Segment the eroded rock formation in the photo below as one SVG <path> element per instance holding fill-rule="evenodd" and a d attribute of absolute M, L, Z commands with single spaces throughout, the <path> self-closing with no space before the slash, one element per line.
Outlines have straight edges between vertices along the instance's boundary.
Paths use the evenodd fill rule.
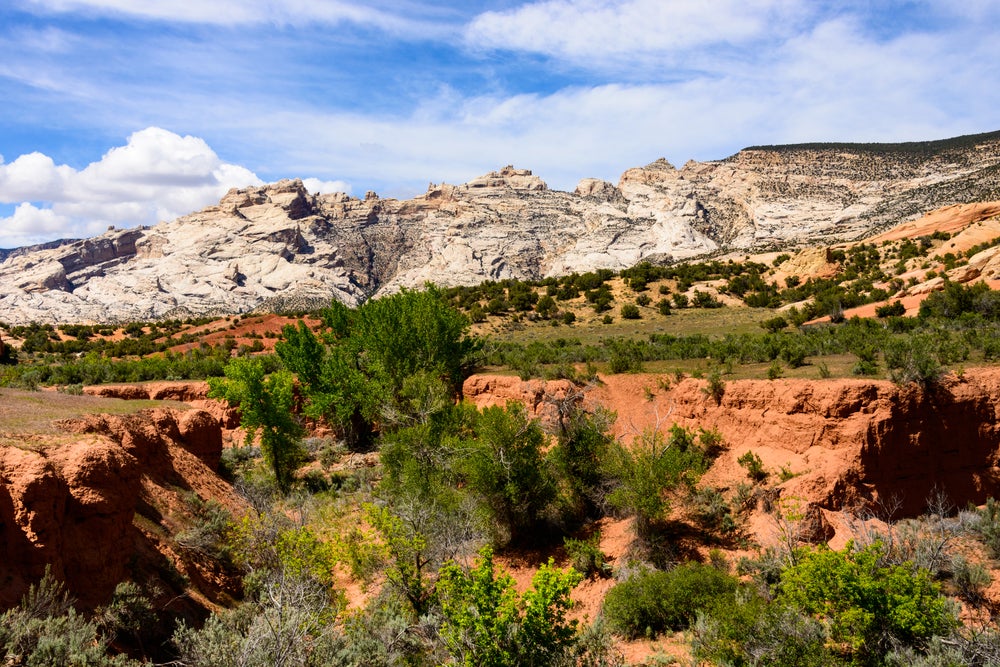
<path fill-rule="evenodd" d="M 779 485 L 780 493 L 830 512 L 878 504 L 897 506 L 900 517 L 923 513 L 930 493 L 941 490 L 958 506 L 1000 496 L 1000 369 L 974 369 L 958 377 L 951 375 L 930 390 L 873 380 L 744 380 L 727 382 L 719 404 L 705 392 L 706 381 L 689 378 L 671 385 L 669 376 L 639 375 L 605 376 L 602 383 L 580 391 L 589 405 L 603 405 L 617 412 L 615 433 L 626 441 L 650 427 L 667 428 L 674 423 L 691 428 L 717 429 L 729 446 L 705 479 L 729 487 L 747 476 L 735 460 L 752 450 L 775 476 L 784 467 L 792 477 Z M 552 409 L 571 392 L 566 381 L 525 381 L 505 376 L 474 376 L 465 383 L 465 396 L 477 405 L 505 404 L 508 400 L 522 400 L 536 416 L 552 421 L 557 415 Z"/>
<path fill-rule="evenodd" d="M 205 559 L 181 551 L 167 537 L 170 528 L 178 529 L 183 506 L 193 497 L 216 500 L 236 512 L 244 509 L 243 502 L 215 472 L 223 445 L 218 420 L 203 410 L 156 409 L 125 416 L 99 415 L 63 422 L 67 434 L 25 442 L 24 446 L 4 445 L 0 449 L 0 607 L 11 606 L 49 566 L 56 577 L 64 581 L 83 609 L 106 603 L 118 583 L 128 578 L 159 589 L 168 598 L 183 592 L 170 573 L 186 577 L 198 595 L 181 598 L 174 611 L 193 611 L 234 594 L 238 583 Z M 213 582 L 199 588 L 198 582 Z"/>
<path fill-rule="evenodd" d="M 162 317 L 243 312 L 253 309 L 305 309 L 337 299 L 352 305 L 383 291 L 424 284 L 474 284 L 487 279 L 535 278 L 603 268 L 622 269 L 643 260 L 687 259 L 719 251 L 748 250 L 855 239 L 945 205 L 1000 199 L 1000 132 L 937 142 L 889 145 L 809 145 L 748 148 L 725 160 L 686 164 L 679 170 L 663 159 L 625 172 L 617 184 L 584 178 L 573 193 L 554 191 L 530 171 L 507 166 L 461 185 L 431 184 L 425 194 L 409 200 L 384 199 L 370 192 L 362 200 L 342 194 L 311 195 L 298 179 L 231 191 L 215 206 L 148 228 L 110 231 L 96 238 L 0 253 L 0 319 L 10 323 L 148 320 Z"/>

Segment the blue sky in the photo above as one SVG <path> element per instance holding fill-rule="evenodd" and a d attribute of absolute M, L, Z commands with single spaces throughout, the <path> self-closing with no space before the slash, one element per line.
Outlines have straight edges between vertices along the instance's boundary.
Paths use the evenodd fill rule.
<path fill-rule="evenodd" d="M 531 169 L 554 188 L 571 190 L 582 177 L 616 180 L 625 169 L 665 157 L 675 164 L 726 157 L 748 145 L 813 141 L 894 141 L 927 140 L 1000 129 L 1000 3 L 996 0 L 844 0 L 533 0 L 440 2 L 323 0 L 4 0 L 0 13 L 0 248 L 170 219 L 217 201 L 228 188 L 299 176 L 314 190 L 406 197 L 423 192 L 429 182 L 459 183 L 507 164 Z"/>

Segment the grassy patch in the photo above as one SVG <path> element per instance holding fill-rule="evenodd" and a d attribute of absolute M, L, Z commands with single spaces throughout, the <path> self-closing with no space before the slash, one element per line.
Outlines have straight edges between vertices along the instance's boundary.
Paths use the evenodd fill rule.
<path fill-rule="evenodd" d="M 4 433 L 3 440 L 19 441 L 10 434 L 29 434 L 33 433 L 56 434 L 61 432 L 52 422 L 62 419 L 78 418 L 88 414 L 102 413 L 113 414 L 133 414 L 143 409 L 157 407 L 189 408 L 184 404 L 176 401 L 128 400 L 80 395 L 72 395 L 49 391 L 37 392 L 4 388 L 0 393 L 0 432 Z"/>

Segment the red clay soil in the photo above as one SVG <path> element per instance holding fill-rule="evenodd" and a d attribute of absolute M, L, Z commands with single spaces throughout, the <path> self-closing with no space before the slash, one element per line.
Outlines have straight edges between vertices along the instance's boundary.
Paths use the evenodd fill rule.
<path fill-rule="evenodd" d="M 195 553 L 182 549 L 168 539 L 190 516 L 190 498 L 213 499 L 235 511 L 246 511 L 242 499 L 215 473 L 222 447 L 221 430 L 217 419 L 204 410 L 153 409 L 130 415 L 96 415 L 60 423 L 67 432 L 44 443 L 34 439 L 32 449 L 0 446 L 0 548 L 0 606 L 12 606 L 49 566 L 55 576 L 64 581 L 83 609 L 106 603 L 118 582 L 129 579 L 159 586 L 165 604 L 169 601 L 176 612 L 194 618 L 237 594 L 239 583 Z M 186 586 L 168 572 L 182 573 L 190 583 Z"/>
<path fill-rule="evenodd" d="M 776 473 L 784 467 L 794 476 L 777 488 L 784 497 L 794 497 L 828 512 L 894 498 L 900 500 L 903 515 L 917 515 L 925 509 L 925 500 L 933 489 L 945 490 L 956 504 L 981 503 L 1000 492 L 998 411 L 1000 407 L 1000 369 L 970 369 L 960 378 L 950 375 L 932 390 L 897 386 L 887 381 L 860 380 L 743 380 L 727 382 L 719 405 L 706 392 L 707 381 L 688 378 L 672 384 L 669 376 L 641 375 L 602 376 L 602 383 L 586 391 L 586 402 L 616 411 L 615 435 L 628 442 L 648 428 L 667 429 L 674 423 L 686 427 L 718 430 L 729 447 L 705 477 L 707 482 L 726 486 L 746 477 L 736 459 L 750 449 L 761 458 L 766 468 Z M 474 376 L 465 383 L 465 397 L 479 406 L 502 403 L 520 394 L 535 414 L 545 415 L 548 396 L 564 396 L 568 390 L 566 381 L 547 383 L 500 376 Z"/>
<path fill-rule="evenodd" d="M 264 334 L 280 334 L 283 328 L 289 324 L 296 325 L 302 319 L 311 327 L 317 326 L 320 321 L 314 318 L 301 318 L 271 314 L 243 316 L 235 325 L 226 319 L 213 322 L 191 330 L 185 333 L 196 334 L 206 332 L 197 343 L 188 343 L 171 348 L 172 352 L 181 353 L 199 346 L 202 342 L 212 345 L 218 345 L 230 338 L 234 339 L 237 346 L 245 345 L 250 346 L 259 341 L 267 352 L 272 352 L 278 336 L 269 337 Z"/>

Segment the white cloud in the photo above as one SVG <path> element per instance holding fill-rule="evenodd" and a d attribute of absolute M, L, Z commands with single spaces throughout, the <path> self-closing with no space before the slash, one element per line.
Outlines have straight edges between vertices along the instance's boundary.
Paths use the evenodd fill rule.
<path fill-rule="evenodd" d="M 801 11 L 799 3 L 790 0 L 674 0 L 544 0 L 501 12 L 484 12 L 468 26 L 465 37 L 469 46 L 490 49 L 522 50 L 580 61 L 587 65 L 600 65 L 605 58 L 624 56 L 636 59 L 644 54 L 667 54 L 701 46 L 726 43 L 743 43 L 787 27 L 790 20 Z"/>
<path fill-rule="evenodd" d="M 111 149 L 101 159 L 78 171 L 66 165 L 56 165 L 51 158 L 40 153 L 23 155 L 6 165 L 0 161 L 0 202 L 18 204 L 14 214 L 4 219 L 0 232 L 0 247 L 51 239 L 59 237 L 91 234 L 109 224 L 131 226 L 172 219 L 217 201 L 230 188 L 262 183 L 255 174 L 243 167 L 223 162 L 202 139 L 189 136 L 183 137 L 163 129 L 152 127 L 130 135 L 127 145 Z"/>
<path fill-rule="evenodd" d="M 0 218 L 0 247 L 9 248 L 24 245 L 28 245 L 57 237 L 69 226 L 70 222 L 66 217 L 58 215 L 50 209 L 40 209 L 29 203 L 18 204 L 12 216 Z"/>
<path fill-rule="evenodd" d="M 326 181 L 315 178 L 304 178 L 303 183 L 307 190 L 312 193 L 326 194 L 333 193 L 342 193 L 351 194 L 351 186 L 342 180 Z"/>
<path fill-rule="evenodd" d="M 391 11 L 380 10 L 371 3 L 348 2 L 337 0 L 215 0 L 208 2 L 201 0 L 29 0 L 37 9 L 53 12 L 78 12 L 87 11 L 104 14 L 132 16 L 140 19 L 184 23 L 196 23 L 214 25 L 300 25 L 313 22 L 334 24 L 345 22 L 375 26 L 389 30 L 402 30 L 414 26 L 414 22 L 406 19 Z"/>

